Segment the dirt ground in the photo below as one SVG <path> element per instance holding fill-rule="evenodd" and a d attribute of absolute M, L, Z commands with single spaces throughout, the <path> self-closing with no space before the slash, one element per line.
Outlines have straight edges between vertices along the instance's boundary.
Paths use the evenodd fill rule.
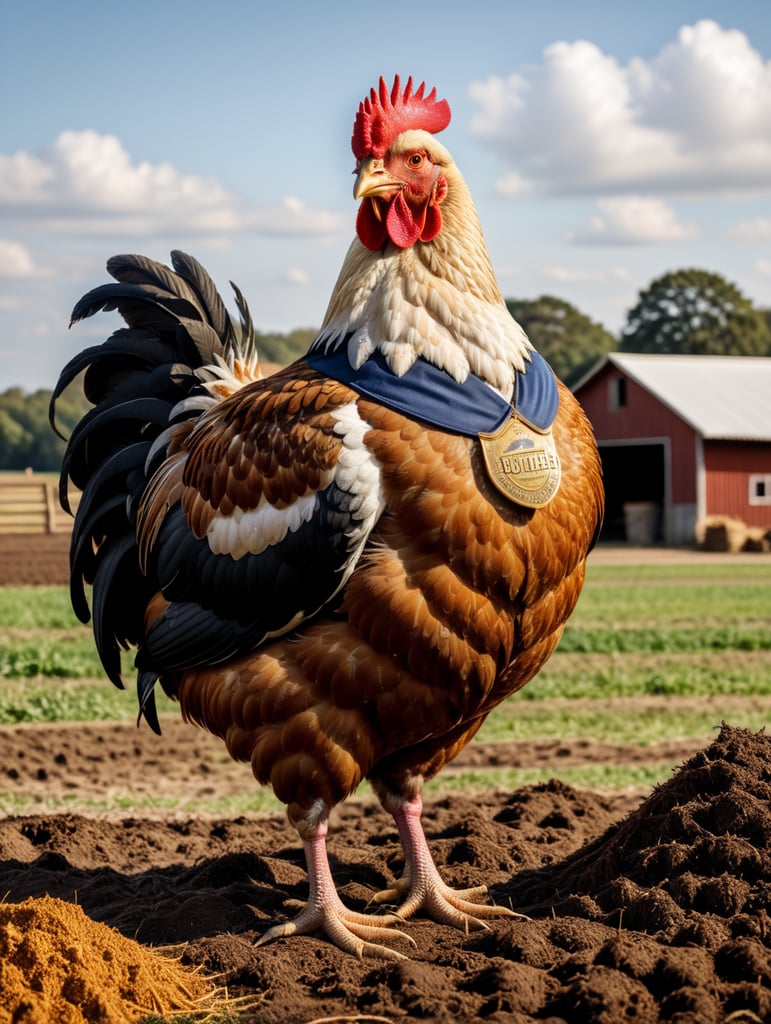
<path fill-rule="evenodd" d="M 69 585 L 68 562 L 69 534 L 63 533 L 46 535 L 0 535 L 0 585 Z M 684 548 L 649 547 L 633 548 L 625 544 L 600 544 L 590 555 L 593 564 L 715 564 L 722 563 L 735 564 L 746 563 L 766 565 L 771 572 L 771 553 L 748 552 L 732 553 L 710 552 Z"/>
<path fill-rule="evenodd" d="M 68 556 L 70 538 L 67 532 L 51 534 L 0 534 L 0 586 L 51 585 L 69 585 Z"/>
<path fill-rule="evenodd" d="M 393 940 L 408 961 L 356 960 L 313 935 L 256 947 L 253 942 L 270 924 L 292 914 L 306 893 L 306 873 L 297 837 L 280 815 L 226 818 L 201 815 L 49 813 L 46 798 L 76 796 L 79 807 L 122 789 L 194 799 L 238 794 L 254 786 L 247 767 L 230 763 L 218 742 L 190 726 L 170 721 L 159 740 L 145 728 L 111 723 L 3 727 L 0 790 L 32 796 L 34 813 L 0 819 L 0 894 L 12 904 L 46 895 L 79 905 L 92 921 L 107 924 L 148 947 L 171 947 L 183 962 L 216 976 L 233 997 L 247 995 L 254 1003 L 243 1019 L 266 1024 L 305 1024 L 322 1019 L 565 1024 L 674 1021 L 680 1024 L 771 1021 L 771 737 L 726 727 L 706 750 L 663 745 L 646 756 L 672 762 L 672 778 L 650 794 L 626 793 L 611 796 L 572 789 L 558 782 L 487 794 L 482 800 L 456 796 L 428 803 L 424 820 L 429 843 L 446 881 L 459 887 L 487 883 L 492 901 L 526 914 L 527 918 L 494 919 L 487 931 L 464 934 L 419 916 L 403 925 L 416 946 Z M 401 872 L 401 851 L 394 823 L 376 804 L 362 799 L 338 808 L 331 823 L 329 845 L 332 868 L 345 903 L 360 910 Z M 12 554 L 0 540 L 0 582 L 61 583 L 66 581 L 65 544 L 37 537 L 16 560 L 26 565 L 11 576 Z M 504 751 L 507 765 L 560 764 L 630 758 L 625 747 L 585 743 L 512 744 Z M 489 764 L 502 755 L 501 745 L 479 745 L 465 751 L 466 764 Z M 0 992 L 0 1022 L 38 1024 L 35 1016 L 4 1004 Z"/>

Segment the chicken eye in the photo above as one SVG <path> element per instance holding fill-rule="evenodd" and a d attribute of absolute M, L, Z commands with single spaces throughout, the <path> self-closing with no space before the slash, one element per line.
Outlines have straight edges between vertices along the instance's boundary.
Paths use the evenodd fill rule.
<path fill-rule="evenodd" d="M 412 154 L 409 158 L 409 165 L 413 168 L 417 168 L 421 166 L 424 161 L 424 154 L 416 152 Z"/>

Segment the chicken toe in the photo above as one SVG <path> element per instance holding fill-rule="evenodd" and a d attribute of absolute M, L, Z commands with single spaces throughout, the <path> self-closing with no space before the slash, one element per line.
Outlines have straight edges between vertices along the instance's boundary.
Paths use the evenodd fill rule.
<path fill-rule="evenodd" d="M 279 938 L 321 930 L 341 949 L 361 959 L 365 956 L 378 959 L 407 959 L 404 955 L 382 944 L 380 940 L 403 938 L 414 945 L 414 941 L 406 933 L 387 927 L 403 920 L 395 914 L 386 914 L 374 917 L 349 910 L 340 900 L 331 873 L 326 851 L 326 824 L 322 822 L 313 838 L 303 842 L 310 884 L 309 901 L 294 919 L 272 927 L 259 938 L 255 944 L 260 946 Z"/>
<path fill-rule="evenodd" d="M 405 855 L 405 869 L 403 875 L 390 888 L 375 895 L 372 901 L 380 903 L 404 896 L 404 900 L 395 912 L 397 917 L 405 920 L 421 909 L 437 922 L 450 925 L 464 931 L 486 929 L 488 925 L 481 919 L 496 916 L 522 916 L 507 908 L 482 902 L 488 893 L 486 885 L 460 890 L 453 889 L 444 882 L 432 858 L 421 823 L 422 802 L 418 797 L 400 804 L 395 808 L 390 808 L 398 827 Z"/>

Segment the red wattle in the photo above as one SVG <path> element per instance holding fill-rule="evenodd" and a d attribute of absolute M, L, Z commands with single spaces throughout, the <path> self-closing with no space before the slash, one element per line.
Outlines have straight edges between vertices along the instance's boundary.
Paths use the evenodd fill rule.
<path fill-rule="evenodd" d="M 358 236 L 364 245 L 372 251 L 380 250 L 389 238 L 397 246 L 404 249 L 411 247 L 418 240 L 429 242 L 438 235 L 442 227 L 442 216 L 437 204 L 428 200 L 420 207 L 411 206 L 406 200 L 403 192 L 399 192 L 389 204 L 384 220 L 379 217 L 372 201 L 365 200 L 359 208 L 356 227 Z"/>
<path fill-rule="evenodd" d="M 389 236 L 392 242 L 401 248 L 408 248 L 414 244 L 420 236 L 422 228 L 422 223 L 417 223 L 414 215 L 404 197 L 402 191 L 391 201 L 386 218 L 386 224 Z"/>
<path fill-rule="evenodd" d="M 429 242 L 438 235 L 442 227 L 442 215 L 437 205 L 432 204 L 427 207 L 424 225 L 420 235 L 420 240 L 424 242 Z"/>
<path fill-rule="evenodd" d="M 370 250 L 377 251 L 385 245 L 387 238 L 386 225 L 376 215 L 372 203 L 369 199 L 365 199 L 360 205 L 357 217 L 356 230 L 361 242 Z"/>

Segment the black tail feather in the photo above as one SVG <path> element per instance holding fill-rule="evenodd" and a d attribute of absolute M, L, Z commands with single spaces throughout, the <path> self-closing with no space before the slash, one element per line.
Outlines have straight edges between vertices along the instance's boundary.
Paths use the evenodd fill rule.
<path fill-rule="evenodd" d="M 241 328 L 241 336 L 240 349 L 245 358 L 253 358 L 256 354 L 256 346 L 255 329 L 248 306 L 244 297 L 238 286 L 231 282 L 239 312 Z"/>
<path fill-rule="evenodd" d="M 131 596 L 119 587 L 121 564 L 132 553 L 133 539 L 131 535 L 126 534 L 116 543 L 103 545 L 99 550 L 97 570 L 94 575 L 92 601 L 93 624 L 95 640 L 102 664 L 109 679 L 120 689 L 125 688 L 122 677 L 120 651 L 128 646 L 129 638 L 123 635 L 129 631 L 119 624 L 127 597 Z M 120 604 L 116 599 L 119 595 L 121 599 Z"/>
<path fill-rule="evenodd" d="M 105 672 L 115 685 L 122 687 L 121 651 L 142 644 L 145 607 L 159 586 L 141 570 L 135 530 L 136 508 L 153 468 L 163 456 L 164 435 L 176 406 L 201 388 L 200 368 L 232 356 L 245 359 L 253 354 L 254 334 L 251 315 L 240 291 L 233 286 L 241 324 L 238 331 L 209 275 L 194 258 L 174 251 L 171 268 L 136 254 L 110 258 L 107 267 L 114 281 L 89 291 L 73 308 L 71 325 L 104 310 L 118 310 L 126 324 L 101 345 L 87 348 L 64 366 L 52 396 L 49 416 L 54 430 L 56 401 L 70 384 L 82 375 L 84 393 L 93 406 L 71 434 L 63 461 L 60 482 L 60 503 L 70 511 L 69 491 L 71 484 L 82 492 L 73 528 L 70 554 L 72 607 L 83 622 L 92 617 L 95 640 Z M 160 732 L 153 693 L 158 674 L 144 667 L 137 673 L 140 711 L 155 731 Z M 92 586 L 90 611 L 87 586 Z"/>
<path fill-rule="evenodd" d="M 94 550 L 93 542 L 95 537 L 105 538 L 111 531 L 116 532 L 122 527 L 125 514 L 126 499 L 123 494 L 117 493 L 100 504 L 89 518 L 81 522 L 74 537 L 70 552 L 70 599 L 74 611 L 80 622 L 87 623 L 92 618 L 85 587 L 86 583 L 93 583 L 98 566 L 98 550 Z"/>
<path fill-rule="evenodd" d="M 192 257 L 178 250 L 171 252 L 172 265 L 177 273 L 191 288 L 198 298 L 200 308 L 206 311 L 206 320 L 217 334 L 227 351 L 235 344 L 236 339 L 231 320 L 226 310 L 223 302 L 211 278 L 199 262 Z"/>
<path fill-rule="evenodd" d="M 158 680 L 158 674 L 151 671 L 139 671 L 137 675 L 137 691 L 139 706 L 137 726 L 143 716 L 150 727 L 157 735 L 161 735 L 161 731 L 155 699 L 155 687 Z"/>
<path fill-rule="evenodd" d="M 151 397 L 136 399 L 113 406 L 103 403 L 87 413 L 73 431 L 62 464 L 62 475 L 67 476 L 78 489 L 84 490 L 94 472 L 108 459 L 143 436 L 153 427 L 155 435 L 167 425 L 169 413 L 169 402 Z"/>

